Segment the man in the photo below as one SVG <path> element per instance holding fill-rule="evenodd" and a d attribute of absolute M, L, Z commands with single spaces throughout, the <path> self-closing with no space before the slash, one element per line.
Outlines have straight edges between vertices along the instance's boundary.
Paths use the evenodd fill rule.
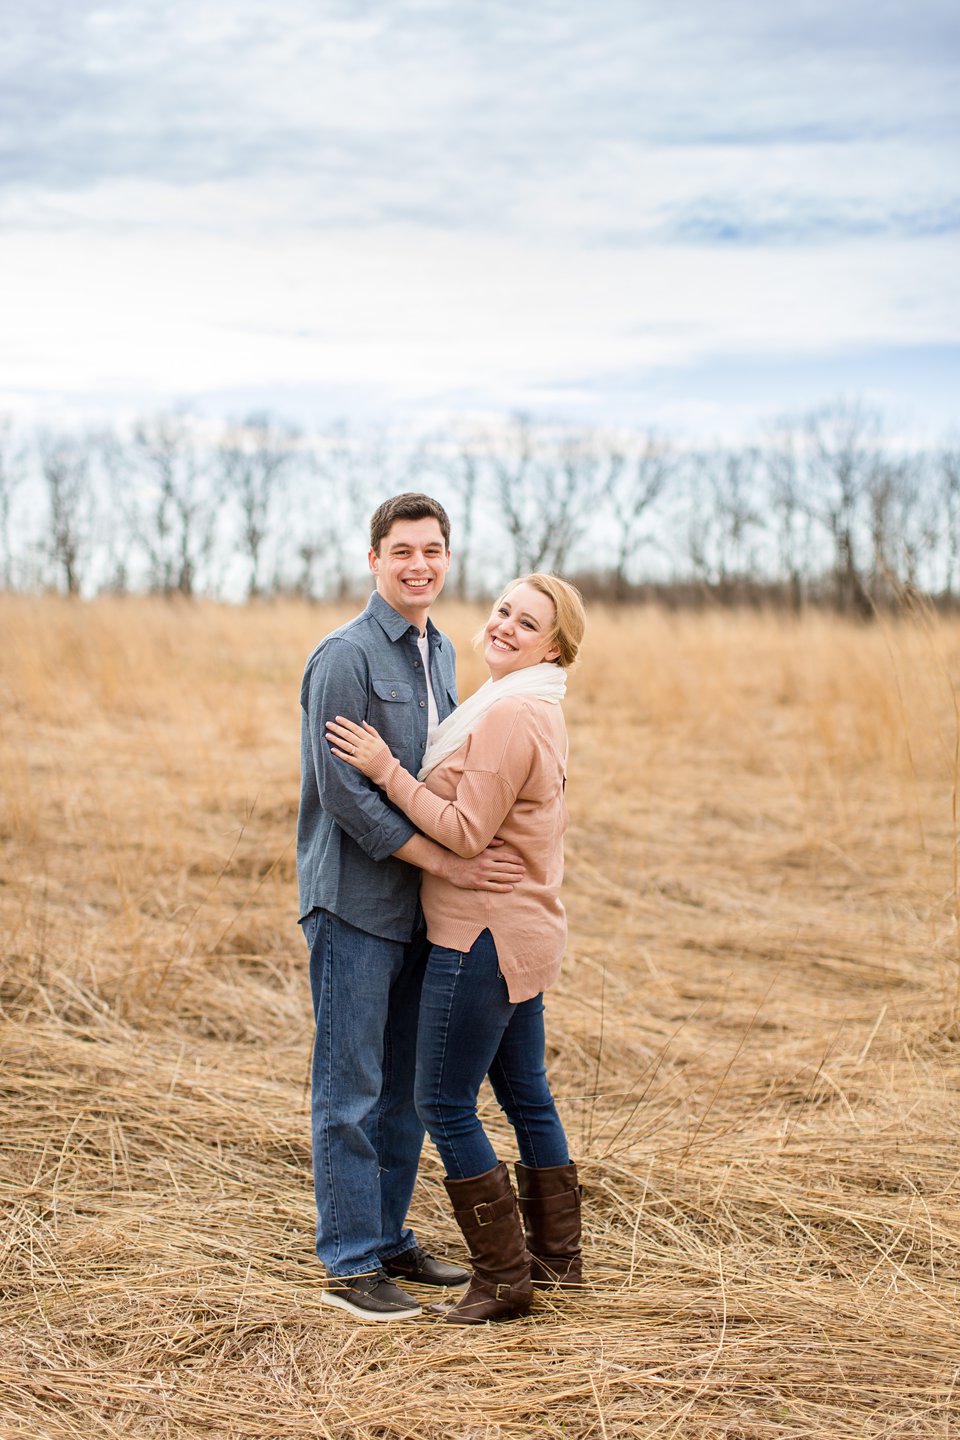
<path fill-rule="evenodd" d="M 384 502 L 372 516 L 368 562 L 377 584 L 365 611 L 321 641 L 307 662 L 301 689 L 301 791 L 297 847 L 301 923 L 310 952 L 310 973 L 316 1028 L 312 1073 L 312 1139 L 317 1218 L 317 1251 L 330 1281 L 321 1298 L 363 1319 L 394 1320 L 419 1315 L 421 1306 L 394 1282 L 398 1277 L 429 1285 L 462 1284 L 470 1274 L 427 1255 L 405 1224 L 424 1134 L 413 1103 L 417 1017 L 427 942 L 417 896 L 421 869 L 446 877 L 461 888 L 506 891 L 523 875 L 519 861 L 492 848 L 474 860 L 457 857 L 423 835 L 358 771 L 332 757 L 324 726 L 337 715 L 372 723 L 407 770 L 418 772 L 430 731 L 457 705 L 454 648 L 427 617 L 450 568 L 450 522 L 442 505 L 424 494 L 406 493 Z"/>

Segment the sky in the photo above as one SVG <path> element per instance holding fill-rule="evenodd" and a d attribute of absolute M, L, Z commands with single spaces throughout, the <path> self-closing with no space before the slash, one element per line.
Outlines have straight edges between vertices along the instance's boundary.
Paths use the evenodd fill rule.
<path fill-rule="evenodd" d="M 764 0 L 485 0 L 156 0 L 119 4 L 74 0 L 0 0 L 0 412 L 33 420 L 123 419 L 176 406 L 233 418 L 264 408 L 309 427 L 338 419 L 427 430 L 451 419 L 521 412 L 563 423 L 741 436 L 764 421 L 846 395 L 880 407 L 903 432 L 936 437 L 957 431 L 960 364 L 960 7 L 945 0 L 801 0 L 781 9 Z"/>

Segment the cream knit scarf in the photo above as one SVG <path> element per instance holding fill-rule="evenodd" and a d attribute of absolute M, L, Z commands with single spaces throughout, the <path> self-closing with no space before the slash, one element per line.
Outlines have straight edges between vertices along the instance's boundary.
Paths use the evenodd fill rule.
<path fill-rule="evenodd" d="M 513 695 L 524 695 L 559 704 L 566 691 L 566 670 L 551 662 L 543 662 L 507 674 L 497 681 L 489 679 L 438 726 L 426 751 L 417 778 L 422 782 L 428 773 L 462 745 L 483 714 L 500 699 Z"/>

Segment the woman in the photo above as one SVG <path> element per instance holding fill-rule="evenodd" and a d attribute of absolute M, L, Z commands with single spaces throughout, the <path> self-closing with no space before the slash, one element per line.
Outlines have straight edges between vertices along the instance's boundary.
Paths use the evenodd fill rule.
<path fill-rule="evenodd" d="M 580 1188 L 546 1076 L 542 991 L 558 977 L 566 936 L 566 920 L 559 896 L 563 865 L 564 793 L 567 741 L 560 702 L 584 632 L 583 601 L 574 587 L 554 576 L 536 573 L 515 581 L 502 593 L 479 637 L 491 679 L 436 729 L 417 780 L 402 768 L 373 728 L 338 717 L 326 726 L 334 755 L 367 775 L 421 830 L 460 855 L 478 855 L 498 835 L 524 860 L 525 878 L 509 893 L 466 891 L 427 873 L 422 878 L 421 902 L 432 947 L 425 972 L 418 1033 L 416 1107 L 446 1168 L 445 1185 L 470 1252 L 475 1274 L 465 1295 L 443 1314 L 449 1323 L 468 1324 L 511 1318 L 529 1310 L 534 1286 L 581 1284 Z M 477 1094 L 487 1073 L 497 1099 L 515 1130 L 521 1161 L 516 1167 L 524 1234 L 506 1165 L 499 1161 L 477 1117 Z"/>

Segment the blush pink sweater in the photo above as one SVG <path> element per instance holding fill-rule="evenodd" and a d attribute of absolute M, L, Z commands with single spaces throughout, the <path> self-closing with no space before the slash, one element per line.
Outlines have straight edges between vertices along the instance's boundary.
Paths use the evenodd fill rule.
<path fill-rule="evenodd" d="M 561 705 L 525 696 L 505 696 L 484 713 L 462 746 L 428 774 L 425 783 L 418 782 L 388 752 L 371 777 L 422 831 L 461 856 L 476 856 L 498 835 L 525 861 L 525 878 L 509 893 L 466 891 L 425 872 L 421 884 L 421 901 L 431 942 L 465 953 L 485 928 L 491 930 L 512 1003 L 536 996 L 558 977 L 566 939 L 566 918 L 559 896 L 563 872 L 563 834 L 567 826 L 564 787 L 568 746 Z"/>

